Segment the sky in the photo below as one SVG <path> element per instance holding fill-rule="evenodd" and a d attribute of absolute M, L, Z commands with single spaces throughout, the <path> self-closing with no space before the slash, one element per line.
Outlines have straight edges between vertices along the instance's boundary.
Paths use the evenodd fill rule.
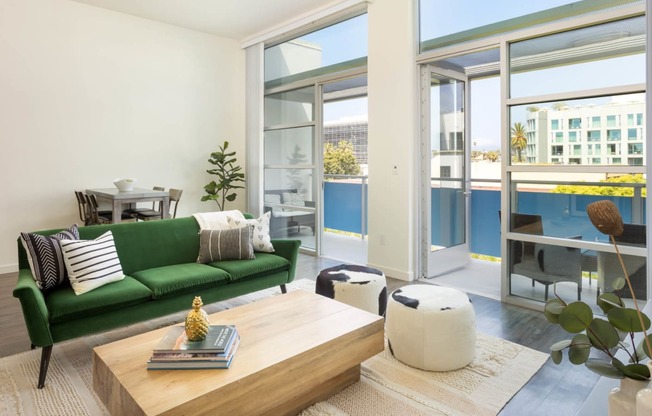
<path fill-rule="evenodd" d="M 645 81 L 645 64 L 643 54 L 638 55 L 521 73 L 512 77 L 512 96 L 516 97 L 599 88 Z M 569 0 L 541 0 L 534 2 L 519 0 L 459 0 L 455 2 L 445 2 L 446 7 L 442 7 L 443 0 L 421 0 L 422 38 L 429 39 L 519 16 L 571 3 Z M 473 150 L 500 150 L 500 86 L 499 77 L 471 81 L 471 145 Z M 349 20 L 302 37 L 302 39 L 319 44 L 322 49 L 322 66 L 367 56 L 367 14 Z M 327 105 L 324 109 L 324 121 L 362 117 L 367 111 L 366 99 L 355 99 Z M 512 123 L 525 120 L 525 105 L 512 110 Z M 550 105 L 545 103 L 535 103 L 541 108 Z"/>

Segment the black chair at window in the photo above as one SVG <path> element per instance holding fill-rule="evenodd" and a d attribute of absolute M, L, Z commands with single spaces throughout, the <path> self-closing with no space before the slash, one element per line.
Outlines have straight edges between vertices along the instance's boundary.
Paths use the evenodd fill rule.
<path fill-rule="evenodd" d="M 549 286 L 557 282 L 572 282 L 577 284 L 578 301 L 581 299 L 582 281 L 582 257 L 580 249 L 575 248 L 536 243 L 515 241 L 513 245 L 512 258 L 512 273 L 521 275 L 532 279 L 532 286 L 535 282 L 545 285 L 545 291 L 544 298 L 547 302 L 549 295 Z M 512 213 L 512 231 L 537 235 L 544 235 L 542 219 L 540 215 Z"/>
<path fill-rule="evenodd" d="M 598 296 L 603 292 L 613 292 L 622 298 L 631 298 L 631 293 L 627 286 L 621 289 L 614 291 L 613 286 L 617 278 L 624 278 L 624 274 L 620 262 L 615 253 L 605 252 L 598 252 L 597 259 L 598 283 Z M 647 299 L 646 271 L 647 267 L 647 258 L 643 256 L 624 255 L 623 253 L 622 258 L 637 299 Z M 618 245 L 632 245 L 642 247 L 646 247 L 646 225 L 642 224 L 633 224 L 625 223 L 623 228 L 624 230 L 622 234 L 615 238 Z"/>

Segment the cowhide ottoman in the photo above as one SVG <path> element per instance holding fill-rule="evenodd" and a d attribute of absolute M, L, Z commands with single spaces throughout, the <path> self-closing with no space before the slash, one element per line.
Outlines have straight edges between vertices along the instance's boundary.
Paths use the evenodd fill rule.
<path fill-rule="evenodd" d="M 382 271 L 364 266 L 344 264 L 322 270 L 316 280 L 316 293 L 381 316 L 385 316 L 387 301 L 386 279 Z"/>
<path fill-rule="evenodd" d="M 392 292 L 389 298 L 386 320 L 386 333 L 391 353 L 400 361 L 413 367 L 431 371 L 447 371 L 461 368 L 474 361 L 476 338 L 474 309 L 467 295 L 459 290 L 427 284 L 415 284 L 405 286 Z"/>

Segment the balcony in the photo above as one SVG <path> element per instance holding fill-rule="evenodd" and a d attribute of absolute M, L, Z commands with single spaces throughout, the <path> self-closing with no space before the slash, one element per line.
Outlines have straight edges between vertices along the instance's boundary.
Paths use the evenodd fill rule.
<path fill-rule="evenodd" d="M 646 201 L 643 191 L 647 185 L 641 183 L 567 182 L 567 186 L 583 186 L 629 188 L 634 190 L 632 197 L 589 195 L 550 192 L 550 183 L 542 181 L 514 182 L 518 212 L 536 214 L 542 217 L 543 236 L 561 239 L 571 239 L 592 245 L 609 243 L 606 236 L 597 231 L 586 215 L 586 206 L 592 202 L 604 199 L 611 199 L 620 210 L 625 223 L 644 224 Z M 473 180 L 470 208 L 470 249 L 473 255 L 494 257 L 499 262 L 490 262 L 474 259 L 467 269 L 436 278 L 437 282 L 494 298 L 500 298 L 500 284 L 501 232 L 499 215 L 500 205 L 500 181 Z M 333 178 L 324 185 L 324 221 L 323 250 L 326 256 L 347 262 L 366 264 L 366 210 L 367 192 L 366 177 Z M 590 249 L 582 249 L 583 262 L 582 285 L 582 299 L 595 300 L 597 295 L 597 251 Z M 544 302 L 544 287 L 513 272 L 510 282 L 510 293 Z M 577 287 L 573 282 L 558 283 L 558 290 L 568 299 L 577 298 Z M 436 221 L 432 221 L 431 243 L 437 246 L 441 234 Z M 437 199 L 447 189 L 432 188 L 432 198 Z M 433 219 L 438 214 L 433 210 Z"/>

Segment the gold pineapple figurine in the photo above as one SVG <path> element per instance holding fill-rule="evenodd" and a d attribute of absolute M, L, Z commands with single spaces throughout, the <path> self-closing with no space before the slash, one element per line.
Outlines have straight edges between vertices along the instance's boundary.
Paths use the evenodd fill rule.
<path fill-rule="evenodd" d="M 185 324 L 185 332 L 189 341 L 200 341 L 205 339 L 208 333 L 209 329 L 208 315 L 201 307 L 204 305 L 200 296 L 196 296 L 193 301 L 191 310 L 186 317 Z"/>

